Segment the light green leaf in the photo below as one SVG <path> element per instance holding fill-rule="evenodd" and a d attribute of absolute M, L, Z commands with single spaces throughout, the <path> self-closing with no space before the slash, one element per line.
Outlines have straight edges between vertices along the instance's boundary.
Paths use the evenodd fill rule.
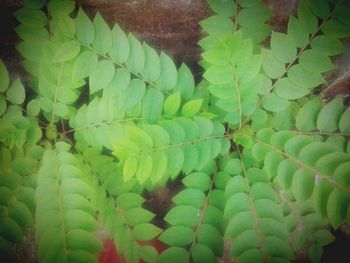
<path fill-rule="evenodd" d="M 130 192 L 129 192 L 121 194 L 117 198 L 117 206 L 122 209 L 125 210 L 129 210 L 129 209 L 138 207 L 144 203 L 145 199 L 141 196 L 138 194 Z"/>
<path fill-rule="evenodd" d="M 172 225 L 182 225 L 190 227 L 193 227 L 197 225 L 199 220 L 200 210 L 192 206 L 185 205 L 181 205 L 175 207 L 170 210 L 164 218 L 164 220 Z"/>
<path fill-rule="evenodd" d="M 149 211 L 145 209 L 141 208 L 133 208 L 128 210 L 126 216 L 126 220 L 130 226 L 134 227 L 140 224 L 149 222 L 153 219 L 155 215 Z"/>
<path fill-rule="evenodd" d="M 10 86 L 6 93 L 8 100 L 14 104 L 21 104 L 24 102 L 25 98 L 25 90 L 20 80 L 21 79 L 16 79 Z"/>
<path fill-rule="evenodd" d="M 276 94 L 282 98 L 284 98 L 290 100 L 294 100 L 303 97 L 311 92 L 307 89 L 306 88 L 300 87 L 290 82 L 288 78 L 282 78 L 276 83 L 275 88 L 275 90 Z"/>
<path fill-rule="evenodd" d="M 163 108 L 164 96 L 162 92 L 153 88 L 147 90 L 143 98 L 142 105 L 142 117 L 146 120 L 151 123 L 155 123 L 160 117 L 162 113 Z"/>
<path fill-rule="evenodd" d="M 301 67 L 301 65 L 293 65 L 288 72 L 288 78 L 290 81 L 298 86 L 303 87 L 308 89 L 312 89 L 320 85 L 325 83 L 325 80 L 320 73 L 308 71 Z"/>
<path fill-rule="evenodd" d="M 109 61 L 107 60 L 104 60 L 100 61 L 95 71 L 91 74 L 89 78 L 90 90 L 90 95 L 100 90 L 105 88 L 112 80 L 114 76 L 115 72 L 115 68 L 113 64 Z"/>
<path fill-rule="evenodd" d="M 9 75 L 7 70 L 6 67 L 1 59 L 0 60 L 0 92 L 5 92 L 7 89 L 9 85 Z"/>
<path fill-rule="evenodd" d="M 130 82 L 129 86 L 122 92 L 119 98 L 120 108 L 126 110 L 130 109 L 139 103 L 144 95 L 146 89 L 145 84 L 142 80 L 136 79 L 132 79 Z"/>
<path fill-rule="evenodd" d="M 239 256 L 243 254 L 246 251 L 253 248 L 258 248 L 260 238 L 254 230 L 247 230 L 240 234 L 235 238 L 235 244 L 236 245 L 232 246 L 231 251 L 230 250 L 232 256 Z"/>
<path fill-rule="evenodd" d="M 193 189 L 189 188 L 191 189 L 185 189 L 173 197 L 173 202 L 178 205 L 190 205 L 195 207 L 200 208 L 204 205 L 205 200 L 205 196 L 203 192 L 197 189 Z"/>
<path fill-rule="evenodd" d="M 145 156 L 140 156 L 138 159 L 138 169 L 136 173 L 136 176 L 138 180 L 141 185 L 151 176 L 152 168 L 153 164 L 152 159 L 150 155 L 143 155 Z"/>
<path fill-rule="evenodd" d="M 75 6 L 75 2 L 71 0 L 63 0 L 61 1 L 50 1 L 47 6 L 48 12 L 53 18 L 56 18 L 68 15 L 74 10 Z"/>
<path fill-rule="evenodd" d="M 130 51 L 129 56 L 126 62 L 127 67 L 132 71 L 136 73 L 139 73 L 144 68 L 145 62 L 145 53 L 143 48 L 140 42 L 133 34 L 129 33 L 128 38 L 129 43 L 130 47 Z"/>
<path fill-rule="evenodd" d="M 180 106 L 181 102 L 181 94 L 180 92 L 176 92 L 167 97 L 164 103 L 164 113 L 167 115 L 172 116 L 176 114 Z"/>
<path fill-rule="evenodd" d="M 216 256 L 222 256 L 223 252 L 223 240 L 222 236 L 218 230 L 213 226 L 209 224 L 202 224 L 199 230 L 197 237 L 198 243 L 202 244 L 206 246 L 211 249 Z"/>
<path fill-rule="evenodd" d="M 207 1 L 210 7 L 216 14 L 221 15 L 227 17 L 233 16 L 234 13 L 236 9 L 236 5 L 233 2 L 225 0 L 209 0 Z"/>
<path fill-rule="evenodd" d="M 298 112 L 296 116 L 296 122 L 295 124 L 298 130 L 303 131 L 307 131 L 305 132 L 311 131 L 316 128 L 317 118 L 321 107 L 320 102 L 318 99 L 314 99 L 305 103 L 302 107 Z"/>
<path fill-rule="evenodd" d="M 58 48 L 54 54 L 52 62 L 54 63 L 63 62 L 71 60 L 77 56 L 79 54 L 80 50 L 80 44 L 78 41 L 74 40 L 70 40 L 70 41 L 63 42 Z"/>
<path fill-rule="evenodd" d="M 73 81 L 77 81 L 89 76 L 96 70 L 98 63 L 98 58 L 96 54 L 90 51 L 84 51 L 77 57 L 73 65 L 72 74 L 72 79 Z"/>
<path fill-rule="evenodd" d="M 167 229 L 160 235 L 158 239 L 164 243 L 170 246 L 176 246 L 183 247 L 192 243 L 194 236 L 193 230 L 186 226 L 177 225 L 179 226 L 172 226 Z"/>
<path fill-rule="evenodd" d="M 327 201 L 329 196 L 333 189 L 332 185 L 326 180 L 325 179 L 321 179 L 315 183 L 315 187 L 313 195 L 313 198 L 315 206 L 315 211 L 323 218 L 327 216 Z"/>
<path fill-rule="evenodd" d="M 126 62 L 129 56 L 130 48 L 128 39 L 124 32 L 122 31 L 118 25 L 119 24 L 115 24 L 111 32 L 112 36 L 112 46 L 109 52 L 110 55 L 112 59 L 116 60 L 116 62 L 122 63 Z"/>
<path fill-rule="evenodd" d="M 232 82 L 233 78 L 233 70 L 231 66 L 227 65 L 225 66 L 211 66 L 203 75 L 203 77 L 213 84 L 218 85 L 228 84 L 228 83 Z"/>
<path fill-rule="evenodd" d="M 138 165 L 137 158 L 133 156 L 130 156 L 125 160 L 123 168 L 123 177 L 125 182 L 131 179 L 136 173 L 138 167 L 136 166 Z"/>
<path fill-rule="evenodd" d="M 262 48 L 262 65 L 263 69 L 267 76 L 273 79 L 276 79 L 282 75 L 285 71 L 285 64 L 282 62 L 278 61 L 274 55 L 271 50 L 266 49 Z"/>
<path fill-rule="evenodd" d="M 44 27 L 47 23 L 47 18 L 45 14 L 45 13 L 40 10 L 35 10 L 27 8 L 22 8 L 14 13 L 14 16 L 23 24 L 27 26 L 35 29 Z"/>
<path fill-rule="evenodd" d="M 195 99 L 186 103 L 182 108 L 181 112 L 182 116 L 189 118 L 193 117 L 194 116 L 199 112 L 201 108 L 203 103 L 203 99 Z"/>
<path fill-rule="evenodd" d="M 159 256 L 158 262 L 161 263 L 188 263 L 189 261 L 189 256 L 187 250 L 183 248 L 175 247 L 171 247 L 162 252 Z"/>
<path fill-rule="evenodd" d="M 271 11 L 265 8 L 261 8 L 260 6 L 253 6 L 248 8 L 244 8 L 239 12 L 238 17 L 238 23 L 243 27 L 251 27 L 258 26 L 265 23 L 268 18 L 270 17 Z"/>
<path fill-rule="evenodd" d="M 141 73 L 142 76 L 147 80 L 153 82 L 157 80 L 160 76 L 161 72 L 161 64 L 160 59 L 156 51 L 152 48 L 146 43 L 143 43 L 143 46 L 145 54 L 145 64 L 144 68 Z"/>
<path fill-rule="evenodd" d="M 286 109 L 290 104 L 291 103 L 287 100 L 278 96 L 273 93 L 270 94 L 266 96 L 264 101 L 263 106 L 266 110 L 274 112 L 278 112 Z"/>
<path fill-rule="evenodd" d="M 133 228 L 133 233 L 136 240 L 146 241 L 151 240 L 158 236 L 162 231 L 163 230 L 159 228 L 152 224 L 148 223 L 143 223 L 138 225 Z"/>
<path fill-rule="evenodd" d="M 177 70 L 175 65 L 173 61 L 169 56 L 162 52 L 160 55 L 160 62 L 161 70 L 159 78 L 157 82 L 157 83 L 160 87 L 160 89 L 165 90 L 170 90 L 175 88 L 177 80 Z"/>
<path fill-rule="evenodd" d="M 180 172 L 183 166 L 184 162 L 184 151 L 180 148 L 169 148 L 167 152 L 168 162 L 168 166 L 167 168 L 168 172 L 172 179 L 176 177 Z"/>
<path fill-rule="evenodd" d="M 301 66 L 302 67 L 307 70 L 313 72 L 323 73 L 332 70 L 334 67 L 330 59 L 319 50 L 315 49 L 310 49 L 305 51 L 300 55 L 299 62 Z"/>
<path fill-rule="evenodd" d="M 216 15 L 214 15 L 200 22 L 201 27 L 210 35 L 214 37 L 221 37 L 233 32 L 234 32 L 235 27 L 231 19 L 222 16 Z"/>
<path fill-rule="evenodd" d="M 83 8 L 80 8 L 77 15 L 75 22 L 76 22 L 76 35 L 77 37 L 82 43 L 83 44 L 88 46 L 94 41 L 95 37 L 95 33 L 94 26 L 90 19 L 89 18 L 82 9 Z"/>
<path fill-rule="evenodd" d="M 283 63 L 287 63 L 292 61 L 296 56 L 297 52 L 296 47 L 294 42 L 289 35 L 281 33 L 276 32 L 272 32 L 271 41 L 271 48 L 272 52 L 277 59 L 278 60 Z"/>
<path fill-rule="evenodd" d="M 182 181 L 188 188 L 194 188 L 198 189 L 202 191 L 206 191 L 210 188 L 211 184 L 211 182 L 210 178 L 207 174 L 203 173 L 197 172 L 196 173 L 192 173 L 186 176 Z"/>
<path fill-rule="evenodd" d="M 320 245 L 321 246 L 325 246 L 331 243 L 335 240 L 335 238 L 331 233 L 331 232 L 325 229 L 320 229 L 322 230 L 319 230 L 313 234 L 316 244 Z"/>
<path fill-rule="evenodd" d="M 140 249 L 140 256 L 145 262 L 149 263 L 158 262 L 158 251 L 152 246 L 142 246 Z"/>
<path fill-rule="evenodd" d="M 75 24 L 73 19 L 68 16 L 62 16 L 58 18 L 59 20 L 59 27 L 64 36 L 69 38 L 73 38 L 75 34 Z M 44 36 L 45 36 L 47 31 L 46 30 L 42 32 L 44 38 Z M 49 38 L 47 37 L 45 37 L 45 39 Z"/>
<path fill-rule="evenodd" d="M 244 64 L 237 68 L 237 75 L 240 82 L 245 83 L 246 83 L 254 79 L 260 71 L 262 61 L 262 57 L 259 55 L 253 55 L 251 59 L 247 62 L 249 63 Z"/>
<path fill-rule="evenodd" d="M 344 110 L 343 100 L 342 97 L 338 96 L 338 97 L 334 99 L 323 107 L 319 113 L 317 120 L 317 129 L 323 132 L 332 132 L 338 129 L 338 122 Z"/>
<path fill-rule="evenodd" d="M 195 87 L 195 81 L 190 69 L 188 68 L 186 64 L 182 64 L 179 69 L 178 71 L 177 82 L 175 87 L 174 90 L 180 92 L 183 99 L 188 101 L 192 98 Z"/>
<path fill-rule="evenodd" d="M 95 31 L 95 37 L 92 46 L 95 49 L 100 53 L 104 55 L 105 54 L 111 50 L 112 44 L 112 36 L 111 31 L 109 27 L 103 19 L 99 13 L 97 13 L 93 21 L 93 23 Z"/>

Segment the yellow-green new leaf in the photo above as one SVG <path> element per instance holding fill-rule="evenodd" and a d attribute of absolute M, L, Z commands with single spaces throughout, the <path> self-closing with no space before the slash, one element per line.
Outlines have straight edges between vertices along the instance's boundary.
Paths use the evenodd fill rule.
<path fill-rule="evenodd" d="M 190 118 L 196 115 L 200 110 L 203 103 L 203 99 L 196 99 L 188 102 L 184 105 L 181 112 L 182 116 Z"/>
<path fill-rule="evenodd" d="M 135 174 L 137 170 L 138 166 L 137 158 L 133 156 L 130 156 L 125 160 L 123 168 L 123 177 L 125 182 L 131 179 Z"/>
<path fill-rule="evenodd" d="M 180 106 L 181 102 L 181 94 L 180 92 L 176 92 L 167 97 L 164 103 L 164 112 L 166 115 L 173 116 L 176 114 Z"/>

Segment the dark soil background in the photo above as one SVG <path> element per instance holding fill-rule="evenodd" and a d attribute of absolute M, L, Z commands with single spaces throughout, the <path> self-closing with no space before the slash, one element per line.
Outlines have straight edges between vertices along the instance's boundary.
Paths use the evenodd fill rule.
<path fill-rule="evenodd" d="M 197 80 L 199 80 L 203 70 L 197 64 L 201 51 L 196 42 L 201 38 L 201 31 L 198 23 L 212 13 L 204 0 L 76 0 L 92 18 L 98 10 L 111 26 L 116 22 L 127 32 L 133 32 L 139 39 L 147 42 L 158 50 L 163 50 L 175 59 L 178 66 L 183 62 L 190 66 Z M 29 77 L 20 65 L 21 58 L 15 49 L 15 45 L 20 41 L 13 30 L 18 23 L 12 16 L 12 12 L 21 7 L 21 0 L 0 0 L 0 57 L 7 65 L 13 79 L 19 76 L 25 83 Z M 342 95 L 349 104 L 350 98 L 350 43 L 348 39 L 345 43 L 348 52 L 332 59 L 337 68 L 326 76 L 328 83 L 323 86 L 320 92 L 324 99 L 328 100 L 338 95 Z M 320 263 L 350 263 L 350 234 L 349 227 L 343 226 L 333 233 L 337 237 L 333 243 L 324 248 L 324 254 Z M 285 33 L 289 15 L 295 14 L 298 2 L 297 0 L 265 0 L 264 4 L 273 11 L 273 15 L 269 22 L 273 29 Z M 171 197 L 179 190 L 177 184 L 165 189 L 161 189 L 154 193 L 147 193 L 147 206 L 158 214 L 159 221 L 169 208 Z M 30 253 L 33 249 L 33 234 L 28 232 L 25 244 L 27 248 L 22 247 L 18 248 L 18 253 L 23 255 L 19 257 L 18 262 L 36 262 Z M 306 258 L 301 256 L 296 262 L 309 262 Z"/>

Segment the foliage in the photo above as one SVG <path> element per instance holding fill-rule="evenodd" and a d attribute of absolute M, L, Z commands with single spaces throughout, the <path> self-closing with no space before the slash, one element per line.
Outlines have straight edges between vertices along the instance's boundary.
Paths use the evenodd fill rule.
<path fill-rule="evenodd" d="M 207 1 L 215 14 L 201 22 L 205 36 L 198 42 L 203 50 L 201 64 L 204 70 L 202 81 L 196 86 L 191 70 L 184 64 L 178 68 L 170 57 L 141 42 L 131 33 L 125 34 L 117 24 L 111 29 L 98 13 L 92 20 L 70 0 L 23 0 L 23 8 L 13 14 L 21 24 L 15 29 L 22 40 L 16 48 L 23 57 L 23 66 L 31 77 L 25 87 L 19 79 L 12 80 L 4 64 L 0 60 L 0 161 L 0 243 L 1 259 L 7 263 L 13 260 L 15 247 L 22 243 L 28 229 L 34 228 L 39 262 L 95 262 L 103 246 L 100 232 L 113 241 L 128 262 L 216 262 L 219 257 L 229 257 L 238 262 L 291 262 L 302 249 L 307 249 L 311 262 L 319 262 L 323 247 L 334 240 L 330 231 L 350 222 L 350 142 L 350 109 L 345 107 L 340 96 L 326 103 L 315 91 L 326 82 L 323 74 L 333 69 L 331 57 L 345 51 L 340 39 L 350 36 L 349 5 L 340 1 L 310 0 L 300 1 L 297 16 L 290 16 L 287 33 L 272 31 L 266 23 L 271 13 L 257 0 Z M 165 229 L 153 220 L 156 215 L 145 206 L 144 192 L 158 189 L 179 178 L 184 188 L 172 198 L 173 206 L 164 217 Z M 146 242 L 157 238 L 168 246 L 161 253 Z"/>

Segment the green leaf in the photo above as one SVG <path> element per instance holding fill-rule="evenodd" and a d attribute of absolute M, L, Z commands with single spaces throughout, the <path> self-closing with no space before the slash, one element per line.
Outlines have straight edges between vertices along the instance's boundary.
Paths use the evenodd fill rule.
<path fill-rule="evenodd" d="M 330 193 L 327 203 L 327 210 L 328 218 L 333 228 L 336 229 L 341 225 L 344 220 L 346 216 L 347 210 L 349 203 L 349 196 L 344 192 L 340 190 L 336 189 Z"/>
<path fill-rule="evenodd" d="M 238 257 L 238 261 L 242 263 L 248 263 L 252 262 L 257 263 L 263 263 L 264 261 L 264 257 L 261 251 L 262 250 L 256 249 L 250 249 L 245 251 Z"/>
<path fill-rule="evenodd" d="M 81 41 L 81 43 L 88 46 L 94 41 L 95 37 L 95 32 L 93 23 L 91 21 L 82 9 L 83 8 L 79 8 L 79 10 L 75 22 L 76 20 L 76 34 L 77 38 Z"/>
<path fill-rule="evenodd" d="M 143 46 L 145 54 L 145 64 L 144 68 L 141 73 L 141 74 L 146 80 L 154 82 L 158 79 L 161 73 L 161 64 L 160 59 L 156 51 L 148 45 L 145 43 L 143 43 Z"/>
<path fill-rule="evenodd" d="M 0 116 L 1 116 L 3 115 L 7 108 L 7 104 L 4 98 L 2 97 L 0 97 Z"/>
<path fill-rule="evenodd" d="M 182 108 L 181 112 L 182 116 L 189 118 L 190 118 L 194 116 L 199 112 L 201 108 L 203 103 L 203 99 L 194 99 L 196 100 L 191 100 L 185 104 L 184 105 Z"/>
<path fill-rule="evenodd" d="M 75 8 L 75 4 L 74 1 L 70 0 L 64 0 L 62 1 L 50 1 L 47 6 L 49 12 L 48 13 L 54 18 L 58 17 L 58 18 L 66 15 L 68 16 L 74 9 Z"/>
<path fill-rule="evenodd" d="M 290 36 L 285 34 L 276 32 L 272 32 L 271 41 L 271 48 L 272 52 L 274 55 L 280 62 L 285 63 L 291 62 L 296 56 L 297 52 L 296 47 L 294 42 L 290 37 Z"/>
<path fill-rule="evenodd" d="M 253 6 L 248 8 L 244 8 L 239 12 L 238 17 L 238 23 L 243 27 L 251 27 L 258 26 L 265 23 L 266 21 L 270 16 L 271 11 L 267 9 L 263 8 L 259 6 Z"/>
<path fill-rule="evenodd" d="M 193 262 L 198 263 L 212 263 L 217 261 L 216 257 L 213 253 L 207 246 L 200 244 L 198 244 L 198 243 L 194 245 L 192 249 L 192 254 Z"/>
<path fill-rule="evenodd" d="M 153 219 L 155 215 L 147 210 L 142 208 L 132 208 L 127 211 L 126 218 L 127 221 L 130 226 L 134 227 L 140 224 L 149 222 Z"/>
<path fill-rule="evenodd" d="M 350 108 L 347 108 L 342 115 L 339 121 L 339 129 L 342 133 L 349 134 L 350 134 Z"/>
<path fill-rule="evenodd" d="M 288 26 L 288 34 L 294 41 L 296 45 L 296 47 L 300 48 L 304 48 L 308 44 L 309 40 L 309 35 L 306 28 L 303 25 L 298 19 L 292 16 L 289 17 Z"/>
<path fill-rule="evenodd" d="M 311 10 L 309 8 L 308 3 L 304 2 L 303 2 L 299 4 L 298 9 L 298 16 L 299 20 L 302 25 L 302 29 L 303 27 L 309 34 L 313 34 L 317 29 L 318 25 L 317 17 L 316 16 L 312 14 Z"/>
<path fill-rule="evenodd" d="M 277 83 L 275 87 L 275 90 L 276 94 L 282 98 L 284 98 L 290 100 L 294 100 L 303 97 L 311 92 L 307 89 L 302 87 L 299 87 L 290 82 L 288 78 L 281 78 Z"/>
<path fill-rule="evenodd" d="M 318 99 L 314 99 L 305 103 L 302 107 L 298 112 L 296 116 L 296 122 L 295 124 L 298 130 L 303 131 L 307 131 L 305 132 L 311 131 L 316 128 L 318 114 L 320 110 L 321 107 L 320 102 Z"/>
<path fill-rule="evenodd" d="M 138 180 L 141 185 L 151 176 L 152 168 L 153 164 L 151 156 L 147 155 L 143 155 L 145 156 L 140 156 L 138 159 L 138 169 L 136 173 L 136 176 Z"/>
<path fill-rule="evenodd" d="M 260 71 L 262 61 L 262 57 L 259 55 L 253 55 L 251 59 L 245 64 L 244 64 L 237 68 L 237 75 L 240 82 L 245 83 L 246 83 L 254 79 Z"/>
<path fill-rule="evenodd" d="M 115 24 L 111 32 L 112 36 L 112 46 L 109 52 L 111 58 L 115 60 L 116 62 L 123 63 L 127 61 L 129 56 L 130 48 L 128 39 L 124 32 L 122 31 L 118 25 L 119 24 Z"/>
<path fill-rule="evenodd" d="M 204 205 L 205 200 L 205 196 L 203 192 L 197 189 L 185 189 L 173 197 L 173 202 L 178 205 L 190 205 L 195 207 L 200 208 Z"/>
<path fill-rule="evenodd" d="M 311 196 L 313 192 L 315 179 L 313 174 L 309 171 L 302 168 L 301 167 L 294 175 L 292 183 L 292 190 L 295 197 L 297 201 L 301 202 L 305 201 Z"/>
<path fill-rule="evenodd" d="M 169 56 L 162 52 L 160 55 L 160 62 L 161 70 L 159 78 L 157 82 L 157 83 L 160 87 L 161 90 L 170 90 L 175 88 L 177 80 L 177 70 L 175 65 L 173 61 Z"/>
<path fill-rule="evenodd" d="M 67 241 L 67 245 L 70 249 L 75 250 L 83 250 L 94 253 L 98 252 L 102 250 L 102 246 L 101 245 L 97 239 L 93 234 L 82 229 L 75 229 L 68 232 L 66 237 Z"/>
<path fill-rule="evenodd" d="M 221 15 L 227 17 L 233 16 L 234 13 L 236 9 L 236 5 L 233 2 L 225 0 L 208 0 L 207 2 L 212 10 L 219 15 Z"/>
<path fill-rule="evenodd" d="M 133 228 L 133 233 L 136 240 L 140 240 L 145 241 L 151 240 L 158 236 L 162 231 L 163 230 L 159 228 L 152 224 L 148 223 L 144 223 L 138 225 Z"/>
<path fill-rule="evenodd" d="M 334 19 L 332 19 L 323 23 L 321 30 L 327 36 L 333 38 L 344 38 L 350 36 L 350 32 L 348 28 L 348 25 L 342 23 Z"/>
<path fill-rule="evenodd" d="M 323 132 L 332 132 L 338 129 L 338 122 L 344 110 L 343 99 L 339 96 L 324 106 L 319 113 L 317 120 L 317 129 Z"/>
<path fill-rule="evenodd" d="M 316 263 L 320 262 L 322 255 L 322 247 L 318 245 L 312 245 L 309 250 L 308 252 L 308 256 L 312 263 Z"/>
<path fill-rule="evenodd" d="M 47 18 L 43 11 L 38 10 L 34 10 L 27 8 L 22 8 L 14 13 L 14 16 L 23 24 L 29 27 L 37 29 L 44 27 L 47 23 Z"/>
<path fill-rule="evenodd" d="M 188 68 L 186 64 L 182 64 L 179 69 L 178 71 L 177 82 L 175 87 L 174 90 L 180 92 L 183 99 L 187 101 L 191 99 L 192 98 L 195 87 L 195 81 L 190 69 Z"/>
<path fill-rule="evenodd" d="M 99 13 L 97 13 L 93 21 L 93 23 L 95 30 L 95 37 L 92 46 L 96 50 L 103 55 L 110 51 L 112 46 L 112 35 L 109 27 L 103 19 Z"/>
<path fill-rule="evenodd" d="M 23 6 L 31 9 L 38 9 L 42 8 L 45 4 L 44 0 L 24 0 L 23 2 Z"/>
<path fill-rule="evenodd" d="M 232 82 L 233 78 L 233 70 L 231 66 L 227 65 L 225 66 L 211 66 L 203 75 L 203 77 L 209 81 L 211 83 L 217 85 L 223 85 Z"/>
<path fill-rule="evenodd" d="M 20 80 L 21 79 L 16 79 L 10 86 L 6 93 L 8 100 L 14 104 L 21 104 L 24 102 L 25 98 L 25 90 Z"/>
<path fill-rule="evenodd" d="M 332 185 L 326 180 L 325 179 L 321 179 L 315 183 L 315 187 L 313 195 L 314 205 L 315 203 L 315 211 L 323 217 L 323 218 L 327 216 L 327 201 L 329 196 L 333 189 Z"/>
<path fill-rule="evenodd" d="M 73 81 L 77 81 L 83 79 L 88 76 L 89 76 L 96 70 L 98 63 L 98 58 L 96 54 L 90 51 L 84 51 L 77 57 L 74 63 L 72 71 L 72 79 Z"/>
<path fill-rule="evenodd" d="M 290 104 L 291 103 L 287 100 L 278 96 L 273 93 L 270 94 L 266 96 L 264 101 L 263 106 L 266 110 L 274 112 L 278 112 L 286 109 Z"/>
<path fill-rule="evenodd" d="M 316 244 L 320 245 L 321 246 L 325 246 L 331 243 L 335 240 L 335 237 L 329 231 L 325 229 L 320 229 L 322 230 L 319 230 L 313 234 Z"/>
<path fill-rule="evenodd" d="M 237 256 L 241 255 L 246 251 L 253 248 L 258 248 L 260 238 L 254 230 L 247 230 L 237 236 L 234 241 L 235 241 L 235 245 L 231 247 L 231 252 L 230 250 L 232 256 Z"/>
<path fill-rule="evenodd" d="M 262 48 L 262 65 L 263 69 L 267 76 L 273 79 L 277 79 L 279 77 L 285 72 L 285 64 L 277 60 L 271 50 L 266 49 Z"/>
<path fill-rule="evenodd" d="M 322 35 L 321 35 L 314 37 L 311 43 L 311 45 L 312 49 L 317 50 L 328 56 L 331 56 L 339 54 L 344 52 L 344 47 L 340 41 L 338 39 Z"/>
<path fill-rule="evenodd" d="M 170 246 L 176 246 L 183 247 L 192 243 L 193 242 L 194 234 L 192 229 L 186 226 L 182 226 L 180 225 L 178 226 L 172 226 L 167 229 L 160 235 L 158 239 L 164 243 Z"/>
<path fill-rule="evenodd" d="M 329 71 L 333 69 L 334 67 L 330 59 L 319 50 L 315 49 L 311 49 L 303 52 L 299 58 L 299 62 L 301 66 L 302 67 L 307 70 L 313 72 L 317 72 L 321 73 Z"/>
<path fill-rule="evenodd" d="M 95 71 L 91 74 L 89 78 L 90 90 L 90 95 L 100 90 L 105 88 L 112 80 L 114 76 L 115 72 L 115 68 L 113 64 L 109 61 L 107 60 L 104 60 L 100 61 Z"/>
<path fill-rule="evenodd" d="M 223 252 L 223 241 L 222 236 L 218 230 L 213 226 L 209 224 L 202 224 L 199 230 L 197 237 L 198 243 L 202 244 L 206 246 L 211 249 L 216 256 L 222 256 Z"/>
<path fill-rule="evenodd" d="M 164 220 L 171 224 L 172 225 L 182 225 L 190 227 L 196 226 L 198 223 L 200 211 L 196 208 L 192 206 L 185 205 L 181 205 L 175 207 L 170 210 L 164 218 Z"/>
<path fill-rule="evenodd" d="M 325 83 L 325 80 L 320 73 L 316 72 L 313 72 L 306 70 L 299 65 L 294 65 L 289 69 L 288 74 L 288 78 L 290 81 L 298 86 L 303 87 L 308 89 L 312 89 L 320 85 Z"/>
<path fill-rule="evenodd" d="M 126 62 L 127 67 L 132 71 L 136 73 L 139 73 L 144 68 L 145 62 L 145 53 L 143 48 L 140 42 L 134 35 L 130 33 L 128 36 L 128 39 L 130 47 L 130 51 L 128 59 Z"/>
<path fill-rule="evenodd" d="M 64 36 L 69 38 L 73 38 L 75 34 L 75 24 L 73 19 L 68 16 L 63 16 L 59 17 L 59 27 Z M 43 38 L 48 39 L 48 37 L 46 37 L 46 32 L 48 31 L 44 30 L 42 34 L 43 34 Z"/>
<path fill-rule="evenodd" d="M 164 113 L 167 115 L 172 116 L 176 114 L 180 106 L 181 102 L 181 94 L 180 92 L 176 92 L 167 97 L 164 103 Z"/>
<path fill-rule="evenodd" d="M 71 60 L 77 56 L 79 54 L 80 50 L 80 44 L 78 41 L 74 40 L 70 40 L 63 43 L 59 46 L 54 55 L 53 58 L 52 62 L 54 63 L 63 62 Z"/>
<path fill-rule="evenodd" d="M 0 92 L 5 92 L 7 89 L 9 85 L 9 75 L 7 70 L 6 67 L 1 59 L 0 60 Z"/>
<path fill-rule="evenodd" d="M 155 123 L 160 117 L 162 113 L 163 108 L 164 96 L 162 92 L 158 90 L 154 89 L 148 89 L 145 94 L 143 98 L 142 109 L 142 117 L 146 120 L 151 123 Z"/>
<path fill-rule="evenodd" d="M 159 257 L 158 262 L 161 263 L 188 263 L 189 261 L 189 256 L 187 250 L 186 250 L 183 248 L 175 247 L 171 247 L 162 252 Z"/>
<path fill-rule="evenodd" d="M 15 243 L 19 243 L 22 242 L 23 238 L 23 234 L 21 229 L 19 225 L 12 219 L 10 217 L 6 217 L 2 216 L 0 219 L 0 232 L 3 237 L 10 241 Z"/>

